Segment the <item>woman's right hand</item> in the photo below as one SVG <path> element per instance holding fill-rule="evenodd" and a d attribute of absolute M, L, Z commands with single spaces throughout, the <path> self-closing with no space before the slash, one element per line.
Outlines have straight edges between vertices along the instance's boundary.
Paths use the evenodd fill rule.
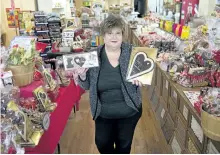
<path fill-rule="evenodd" d="M 77 79 L 78 77 L 79 75 L 81 79 L 84 80 L 86 79 L 86 73 L 88 70 L 88 68 L 79 68 L 75 70 L 74 71 L 74 77 L 75 75 Z"/>

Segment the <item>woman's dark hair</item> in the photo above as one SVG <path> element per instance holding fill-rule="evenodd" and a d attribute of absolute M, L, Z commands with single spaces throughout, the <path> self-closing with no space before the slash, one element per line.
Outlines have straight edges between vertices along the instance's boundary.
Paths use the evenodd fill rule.
<path fill-rule="evenodd" d="M 104 37 L 105 33 L 106 33 L 110 31 L 111 29 L 116 27 L 121 29 L 123 34 L 124 29 L 124 26 L 122 18 L 118 15 L 113 14 L 109 14 L 107 18 L 102 21 L 100 25 L 101 32 L 101 36 L 102 34 Z"/>

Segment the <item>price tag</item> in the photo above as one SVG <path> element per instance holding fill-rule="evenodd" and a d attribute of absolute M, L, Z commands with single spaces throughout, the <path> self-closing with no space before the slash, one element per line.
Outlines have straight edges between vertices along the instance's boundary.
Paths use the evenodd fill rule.
<path fill-rule="evenodd" d="M 168 84 L 169 84 L 167 80 L 166 81 L 166 88 L 168 91 Z"/>
<path fill-rule="evenodd" d="M 161 112 L 161 118 L 164 118 L 165 113 L 165 109 L 164 108 Z"/>
<path fill-rule="evenodd" d="M 183 115 L 186 120 L 188 120 L 188 114 L 189 110 L 187 109 L 185 105 L 184 104 L 183 111 Z"/>

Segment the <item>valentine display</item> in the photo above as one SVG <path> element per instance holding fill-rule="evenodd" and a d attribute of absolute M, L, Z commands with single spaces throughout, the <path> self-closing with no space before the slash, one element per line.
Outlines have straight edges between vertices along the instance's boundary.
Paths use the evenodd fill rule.
<path fill-rule="evenodd" d="M 98 51 L 93 51 L 91 52 L 81 53 L 66 55 L 63 56 L 63 62 L 65 70 L 71 70 L 79 68 L 85 68 L 98 67 L 99 65 L 98 57 L 97 52 Z"/>
<path fill-rule="evenodd" d="M 29 37 L 19 36 L 21 37 L 16 37 L 12 40 L 9 48 L 1 48 L 1 75 L 0 79 L 1 95 L 1 133 L 2 137 L 1 144 L 1 153 L 13 153 L 24 154 L 25 152 L 24 148 L 29 147 L 33 148 L 39 144 L 41 138 L 46 130 L 48 130 L 50 126 L 50 115 L 57 107 L 57 99 L 60 91 L 59 86 L 66 87 L 70 85 L 71 79 L 68 79 L 66 75 L 63 67 L 59 67 L 54 71 L 43 62 L 42 58 L 39 57 L 35 47 L 36 37 Z M 61 79 L 61 83 L 57 82 Z"/>
<path fill-rule="evenodd" d="M 156 58 L 157 53 L 157 49 L 141 47 L 134 47 L 132 51 L 132 52 L 128 69 L 127 76 L 127 80 L 129 81 L 138 80 L 144 84 L 151 85 L 151 83 L 153 75 L 153 70 L 155 65 L 154 62 Z"/>

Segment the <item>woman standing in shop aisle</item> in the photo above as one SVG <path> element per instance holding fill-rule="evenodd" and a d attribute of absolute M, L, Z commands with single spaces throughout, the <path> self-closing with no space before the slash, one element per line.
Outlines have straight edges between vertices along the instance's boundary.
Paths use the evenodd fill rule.
<path fill-rule="evenodd" d="M 142 105 L 140 89 L 138 87 L 143 85 L 138 81 L 134 81 L 131 83 L 126 81 L 126 75 L 131 54 L 132 46 L 123 42 L 122 43 L 123 29 L 123 23 L 121 18 L 115 15 L 109 15 L 101 24 L 101 33 L 104 39 L 104 45 L 97 48 L 99 57 L 100 63 L 99 67 L 87 69 L 83 69 L 78 72 L 78 82 L 80 86 L 86 90 L 90 90 L 90 100 L 91 110 L 93 117 L 95 121 L 95 142 L 100 153 L 103 154 L 111 154 L 115 153 L 120 154 L 120 153 L 127 154 L 131 152 L 131 146 L 135 128 L 139 119 L 142 114 Z"/>

